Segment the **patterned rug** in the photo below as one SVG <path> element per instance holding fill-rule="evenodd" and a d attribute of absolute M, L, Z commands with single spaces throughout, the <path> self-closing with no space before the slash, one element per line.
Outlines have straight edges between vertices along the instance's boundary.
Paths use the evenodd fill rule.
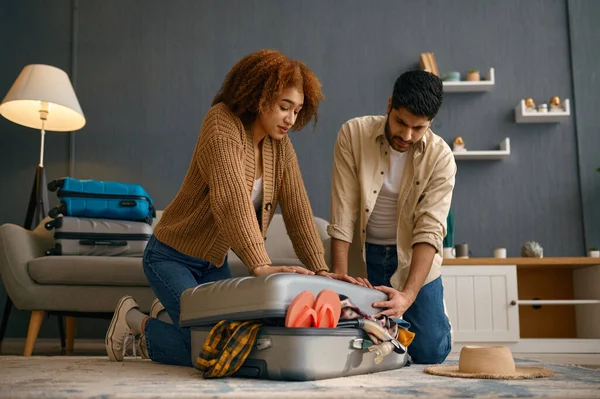
<path fill-rule="evenodd" d="M 88 399 L 139 398 L 300 398 L 309 397 L 338 398 L 406 398 L 423 397 L 440 398 L 444 397 L 463 398 L 600 398 L 600 369 L 590 369 L 572 366 L 544 364 L 528 361 L 517 361 L 519 366 L 535 365 L 549 368 L 556 373 L 550 378 L 527 380 L 495 380 L 461 379 L 435 376 L 423 373 L 423 366 L 415 365 L 398 370 L 367 375 L 308 382 L 287 382 L 241 379 L 234 378 L 213 380 L 203 380 L 195 369 L 155 364 L 148 360 L 128 359 L 122 363 L 110 362 L 107 357 L 33 357 L 1 356 L 0 361 L 0 398 L 84 398 Z M 445 364 L 456 364 L 455 360 Z"/>

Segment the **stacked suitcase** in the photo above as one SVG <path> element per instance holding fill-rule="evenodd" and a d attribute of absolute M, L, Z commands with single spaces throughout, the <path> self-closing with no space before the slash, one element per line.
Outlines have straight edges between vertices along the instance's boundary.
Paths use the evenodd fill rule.
<path fill-rule="evenodd" d="M 80 180 L 67 177 L 67 178 L 52 181 L 47 185 L 50 191 L 56 191 L 60 201 L 58 206 L 50 210 L 49 215 L 54 219 L 46 223 L 45 228 L 54 231 L 55 247 L 48 249 L 45 255 L 80 255 L 103 256 L 142 256 L 146 245 L 152 234 L 152 221 L 156 214 L 152 199 L 140 185 L 92 180 Z"/>
<path fill-rule="evenodd" d="M 232 376 L 250 378 L 305 381 L 364 374 L 401 368 L 409 364 L 409 356 L 404 347 L 402 353 L 389 353 L 381 362 L 375 362 L 376 354 L 365 349 L 365 342 L 368 338 L 365 332 L 358 328 L 288 328 L 276 322 L 285 318 L 287 308 L 296 295 L 307 289 L 317 295 L 322 289 L 329 289 L 346 296 L 365 313 L 373 315 L 382 310 L 371 307 L 372 302 L 387 300 L 387 295 L 379 291 L 324 277 L 285 273 L 279 273 L 262 277 L 241 277 L 203 284 L 185 291 L 181 297 L 180 326 L 191 328 L 191 359 L 194 364 L 213 325 L 222 320 L 260 320 L 264 323 L 251 352 L 241 368 Z"/>

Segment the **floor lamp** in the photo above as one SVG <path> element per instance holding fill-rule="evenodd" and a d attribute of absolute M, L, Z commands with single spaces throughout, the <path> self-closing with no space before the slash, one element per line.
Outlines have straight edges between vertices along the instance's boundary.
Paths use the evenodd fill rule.
<path fill-rule="evenodd" d="M 48 193 L 44 165 L 44 144 L 46 131 L 58 131 L 69 132 L 81 129 L 85 125 L 86 121 L 68 76 L 63 70 L 52 66 L 40 64 L 33 64 L 25 66 L 0 104 L 0 114 L 14 123 L 41 131 L 40 159 L 36 170 L 24 225 L 25 228 L 32 230 L 47 216 L 49 209 Z M 0 343 L 2 342 L 12 307 L 12 301 L 7 295 L 6 302 L 0 327 Z M 62 319 L 58 318 L 61 331 L 61 341 L 65 342 L 62 327 Z"/>
<path fill-rule="evenodd" d="M 15 124 L 41 130 L 40 160 L 36 170 L 24 227 L 33 230 L 48 213 L 48 195 L 45 178 L 44 161 L 44 144 L 46 131 L 63 131 L 67 132 L 81 129 L 86 121 L 68 76 L 63 70 L 52 66 L 36 64 L 26 66 L 21 72 L 0 105 L 0 114 Z"/>

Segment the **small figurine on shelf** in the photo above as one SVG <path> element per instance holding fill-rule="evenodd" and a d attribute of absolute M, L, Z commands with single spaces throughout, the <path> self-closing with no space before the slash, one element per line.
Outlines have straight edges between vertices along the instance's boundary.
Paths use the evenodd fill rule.
<path fill-rule="evenodd" d="M 526 111 L 531 112 L 536 112 L 536 106 L 533 99 L 531 98 L 527 98 L 526 97 L 525 102 Z"/>
<path fill-rule="evenodd" d="M 547 113 L 548 111 L 548 109 L 547 104 L 539 104 L 538 107 L 538 112 L 541 113 Z"/>
<path fill-rule="evenodd" d="M 561 108 L 560 100 L 558 96 L 555 96 L 551 98 L 550 103 L 550 112 L 562 112 L 564 111 L 562 107 Z"/>
<path fill-rule="evenodd" d="M 466 151 L 466 150 L 463 139 L 459 136 L 457 136 L 453 141 L 453 151 L 456 152 L 461 152 Z"/>
<path fill-rule="evenodd" d="M 467 81 L 481 81 L 479 71 L 475 69 L 472 69 L 467 73 L 466 78 Z"/>

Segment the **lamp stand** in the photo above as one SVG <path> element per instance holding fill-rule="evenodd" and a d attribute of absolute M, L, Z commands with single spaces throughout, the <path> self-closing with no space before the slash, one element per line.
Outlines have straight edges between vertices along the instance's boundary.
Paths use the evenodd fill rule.
<path fill-rule="evenodd" d="M 48 215 L 49 209 L 49 204 L 47 186 L 47 182 L 44 165 L 44 154 L 45 136 L 44 123 L 47 118 L 49 108 L 47 103 L 42 102 L 42 108 L 40 111 L 40 117 L 42 120 L 41 137 L 40 152 L 40 160 L 37 166 L 29 201 L 24 227 L 29 230 L 34 230 L 44 218 Z M 0 323 L 0 347 L 4 338 L 11 311 L 13 307 L 13 303 L 7 292 L 2 319 Z M 60 340 L 61 342 L 61 349 L 64 350 L 66 346 L 62 315 L 57 313 Z"/>
<path fill-rule="evenodd" d="M 45 170 L 43 166 L 39 165 L 38 164 L 34 178 L 27 211 L 24 227 L 30 230 L 34 230 L 47 215 L 49 211 L 49 204 L 47 188 L 47 182 Z"/>
<path fill-rule="evenodd" d="M 40 111 L 40 117 L 42 121 L 40 151 L 40 160 L 38 166 L 37 166 L 29 201 L 24 227 L 30 230 L 34 230 L 44 218 L 48 215 L 49 209 L 49 204 L 47 186 L 47 181 L 44 166 L 44 155 L 45 135 L 44 124 L 47 118 L 48 112 L 48 104 L 43 102 L 42 103 L 42 108 Z"/>

